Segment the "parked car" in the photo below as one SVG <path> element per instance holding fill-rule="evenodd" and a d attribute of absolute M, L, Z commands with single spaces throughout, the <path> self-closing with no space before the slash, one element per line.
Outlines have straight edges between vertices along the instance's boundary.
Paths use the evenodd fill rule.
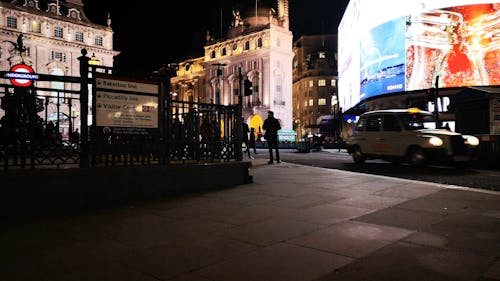
<path fill-rule="evenodd" d="M 435 121 L 432 113 L 415 108 L 408 109 L 395 109 L 371 111 L 362 114 L 355 125 L 354 132 L 346 141 L 348 153 L 352 155 L 354 162 L 358 164 L 364 163 L 366 159 L 384 159 L 395 163 L 406 162 L 416 166 L 432 163 L 441 163 L 461 165 L 466 165 L 475 159 L 479 140 L 475 136 L 462 134 L 445 129 L 435 127 Z"/>

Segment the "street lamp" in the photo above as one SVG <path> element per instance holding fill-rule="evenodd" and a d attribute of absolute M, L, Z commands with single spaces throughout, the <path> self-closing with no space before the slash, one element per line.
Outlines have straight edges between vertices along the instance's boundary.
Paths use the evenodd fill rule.
<path fill-rule="evenodd" d="M 95 66 L 99 66 L 100 64 L 100 60 L 96 58 L 95 54 L 94 52 L 88 63 L 90 65 Z"/>
<path fill-rule="evenodd" d="M 71 111 L 72 127 L 73 127 L 72 130 L 75 131 L 76 129 L 75 119 L 79 117 L 80 113 L 79 111 L 78 111 L 74 108 L 73 107 Z"/>

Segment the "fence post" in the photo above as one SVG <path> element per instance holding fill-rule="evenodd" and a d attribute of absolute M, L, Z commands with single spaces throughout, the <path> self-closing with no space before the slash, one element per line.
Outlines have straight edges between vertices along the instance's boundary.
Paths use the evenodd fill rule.
<path fill-rule="evenodd" d="M 78 59 L 80 62 L 80 113 L 81 133 L 80 156 L 80 168 L 89 168 L 89 141 L 88 118 L 88 97 L 89 93 L 88 86 L 88 76 L 89 72 L 88 68 L 89 64 L 88 63 L 90 59 L 87 55 L 87 51 L 84 47 L 81 51 L 82 56 L 78 57 Z"/>

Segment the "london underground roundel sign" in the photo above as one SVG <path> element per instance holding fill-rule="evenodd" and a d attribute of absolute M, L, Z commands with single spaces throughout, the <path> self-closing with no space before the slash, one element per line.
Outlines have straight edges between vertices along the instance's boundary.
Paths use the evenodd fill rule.
<path fill-rule="evenodd" d="M 37 79 L 38 75 L 34 74 L 34 70 L 29 66 L 24 64 L 19 64 L 12 66 L 10 70 L 10 73 L 8 73 L 6 78 L 10 78 L 11 83 L 16 86 L 23 87 L 27 87 L 31 85 L 32 84 L 32 80 Z"/>

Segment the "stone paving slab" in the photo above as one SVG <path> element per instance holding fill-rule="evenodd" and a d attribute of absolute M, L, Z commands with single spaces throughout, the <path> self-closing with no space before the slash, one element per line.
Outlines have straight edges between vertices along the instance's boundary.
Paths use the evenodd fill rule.
<path fill-rule="evenodd" d="M 255 159 L 249 171 L 255 182 L 226 188 L 157 198 L 79 212 L 64 213 L 33 219 L 3 221 L 0 225 L 0 280 L 13 281 L 85 281 L 89 280 L 152 281 L 270 281 L 367 280 L 500 281 L 500 192 L 488 192 L 453 186 L 448 186 L 285 163 L 266 165 L 266 159 Z"/>

